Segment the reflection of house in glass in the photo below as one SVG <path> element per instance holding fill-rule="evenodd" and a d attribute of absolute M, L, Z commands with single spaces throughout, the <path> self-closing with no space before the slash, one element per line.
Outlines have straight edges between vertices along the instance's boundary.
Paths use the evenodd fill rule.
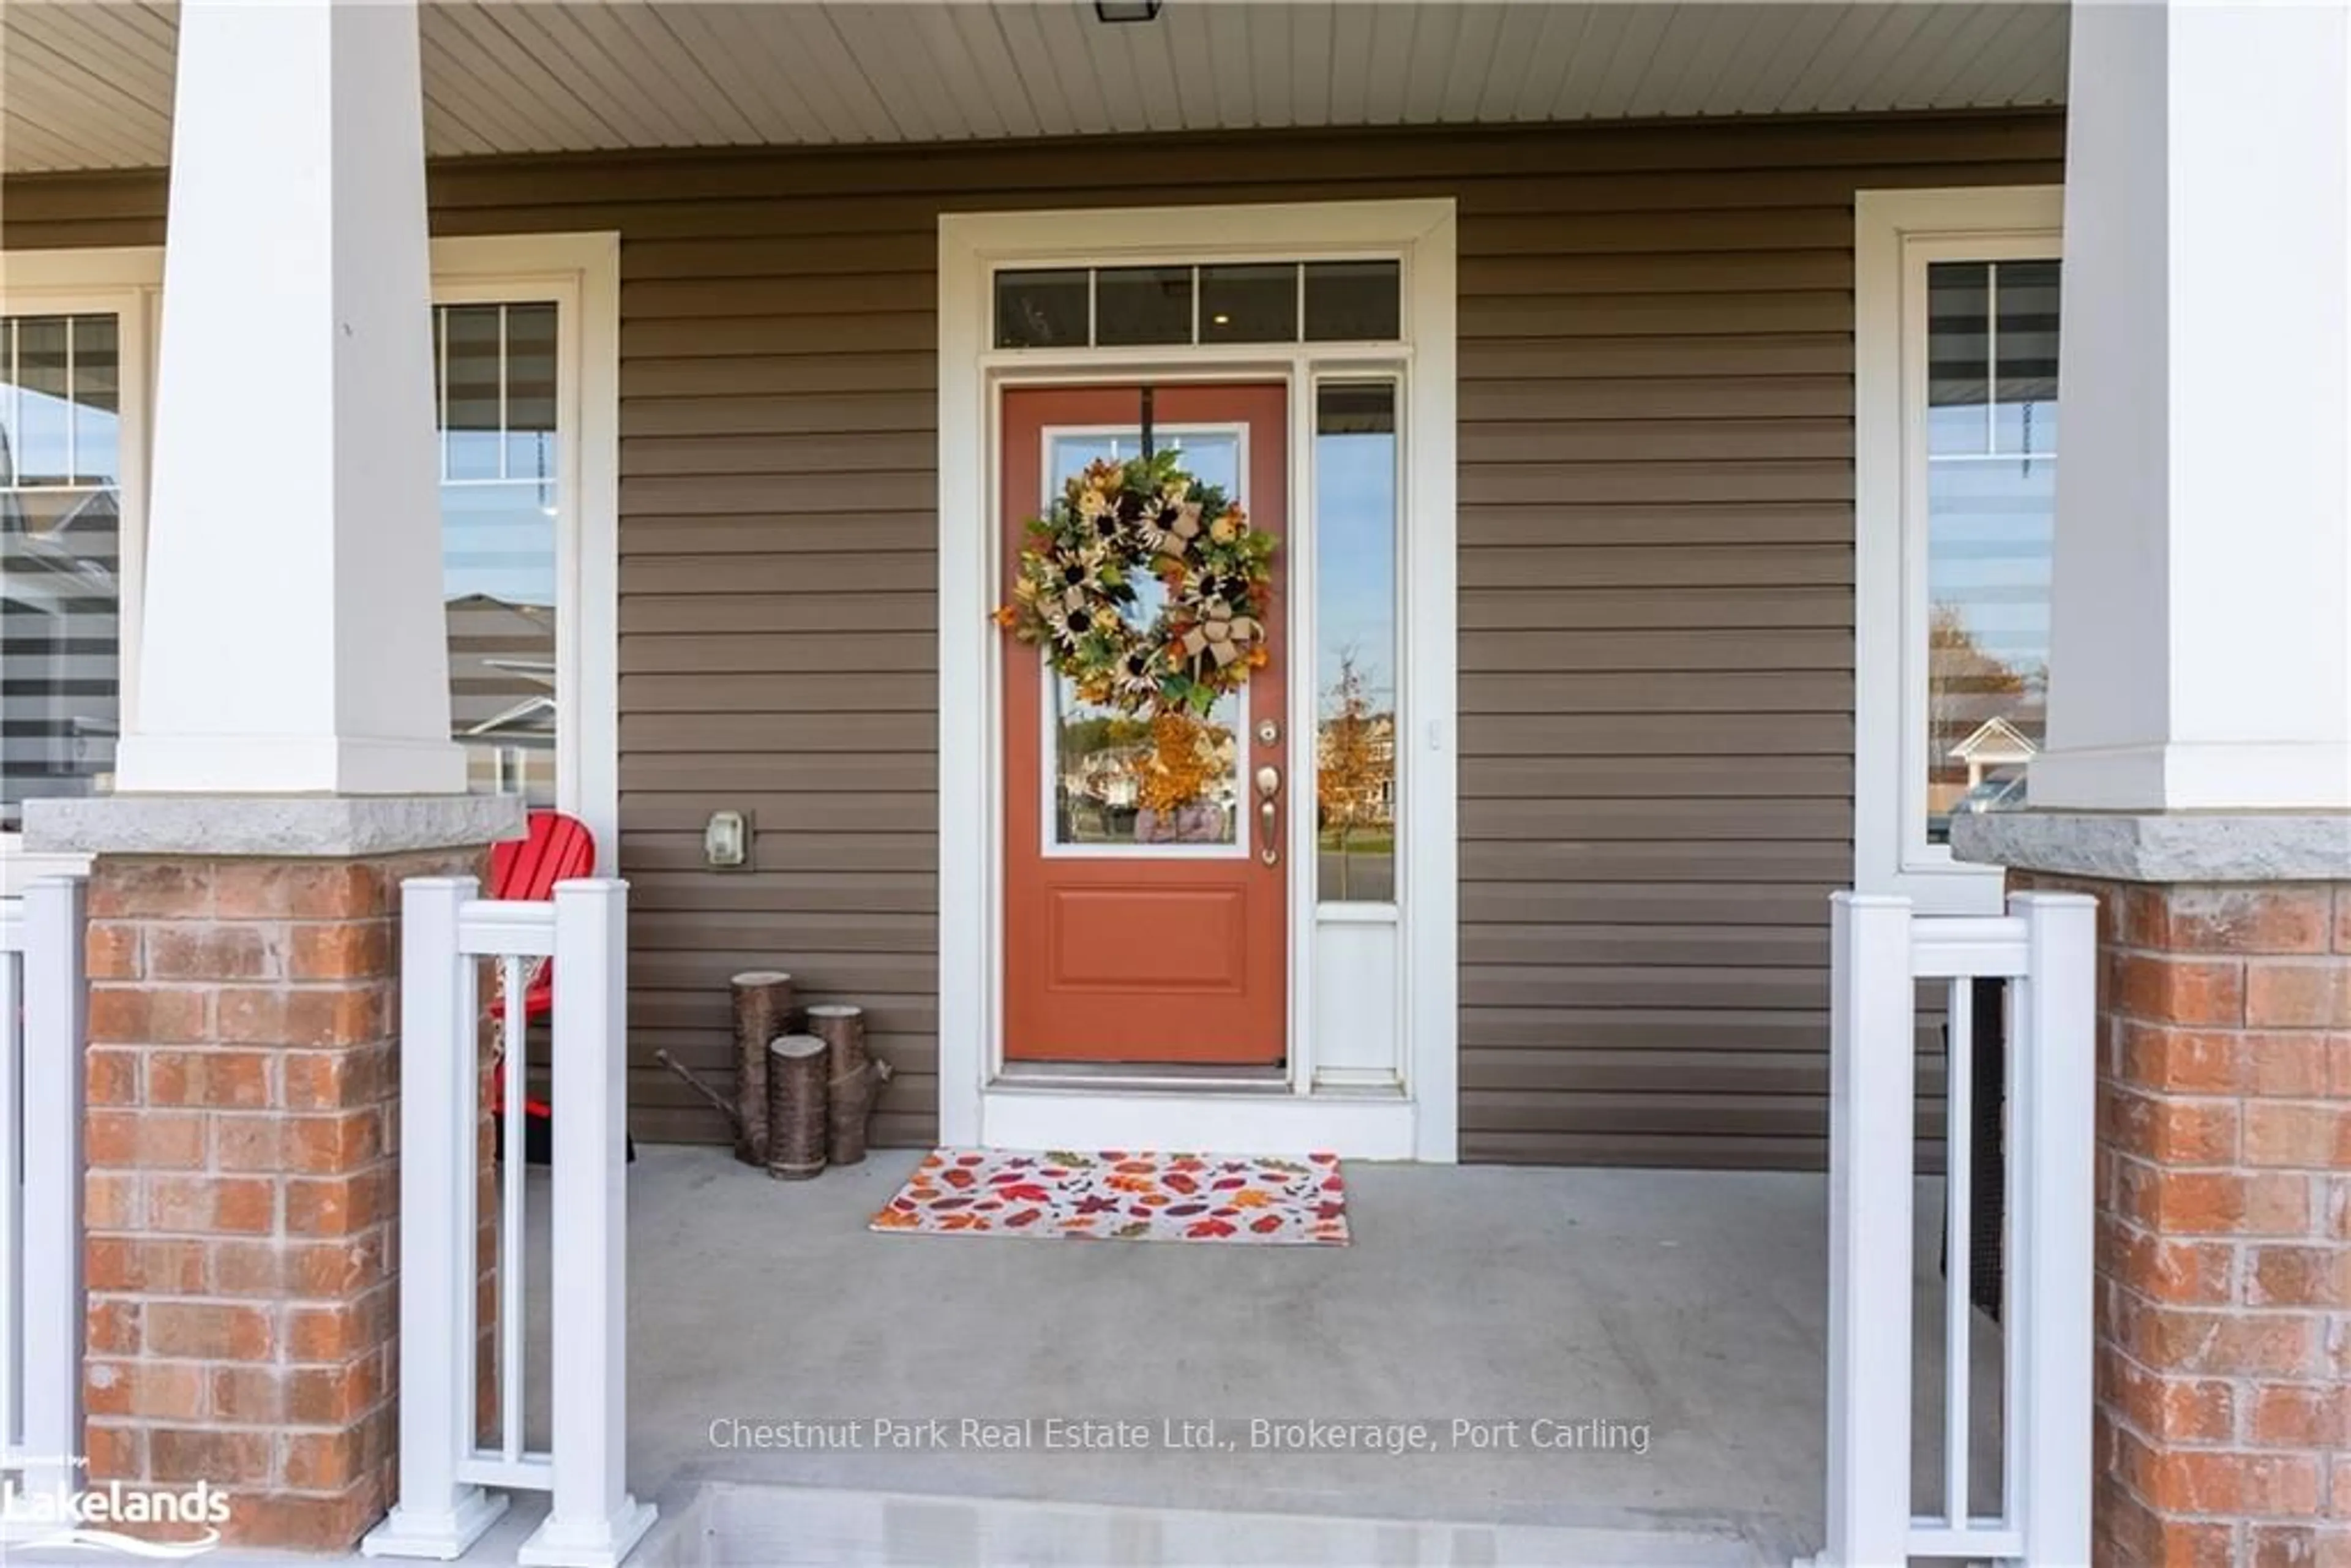
<path fill-rule="evenodd" d="M 2003 777 L 2026 769 L 2039 750 L 2033 742 L 2005 717 L 1994 716 L 1948 751 L 1949 758 L 1963 764 L 1967 770 L 1967 787 L 1971 790 L 1982 785 L 1994 772 Z"/>
<path fill-rule="evenodd" d="M 1062 758 L 1059 789 L 1062 842 L 1096 842 L 1123 841 L 1131 839 L 1140 792 L 1140 773 L 1150 750 L 1148 743 L 1102 747 Z"/>
<path fill-rule="evenodd" d="M 115 404 L 115 324 L 111 316 L 0 318 L 0 377 L 14 366 L 14 382 L 0 378 L 0 694 L 6 701 L 0 723 L 0 831 L 17 828 L 26 799 L 90 794 L 112 773 L 119 727 L 120 507 L 114 487 L 120 428 Z"/>
<path fill-rule="evenodd" d="M 1064 844 L 1155 842 L 1234 843 L 1239 792 L 1235 759 L 1238 751 L 1233 729 L 1224 724 L 1205 727 L 1205 742 L 1217 760 L 1207 774 L 1201 797 L 1172 812 L 1154 811 L 1147 800 L 1145 787 L 1157 750 L 1149 722 L 1094 712 L 1063 720 L 1057 747 L 1056 841 Z"/>
<path fill-rule="evenodd" d="M 453 735 L 467 750 L 470 789 L 479 791 L 522 794 L 532 805 L 552 806 L 555 801 L 555 749 L 557 725 L 555 612 L 551 607 L 511 602 L 477 592 L 447 601 Z"/>

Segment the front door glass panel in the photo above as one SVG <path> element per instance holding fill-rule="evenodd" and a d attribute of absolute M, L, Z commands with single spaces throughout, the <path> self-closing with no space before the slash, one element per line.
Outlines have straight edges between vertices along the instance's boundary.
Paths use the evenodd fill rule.
<path fill-rule="evenodd" d="M 1245 852 L 1242 715 L 1247 711 L 1246 690 L 1221 696 L 1202 725 L 1202 758 L 1212 781 L 1203 799 L 1171 811 L 1153 810 L 1146 784 L 1156 749 L 1151 717 L 1085 702 L 1067 677 L 1049 672 L 1050 745 L 1045 778 L 1051 794 L 1047 844 L 1062 851 L 1155 854 L 1184 845 L 1182 852 Z M 1050 504 L 1068 479 L 1096 460 L 1127 461 L 1141 455 L 1140 431 L 1055 432 L 1049 436 L 1047 492 L 1040 504 Z M 1183 465 L 1202 482 L 1240 496 L 1241 441 L 1235 431 L 1158 432 L 1158 445 L 1181 451 Z M 1136 624 L 1148 625 L 1164 607 L 1164 591 L 1155 579 L 1135 583 L 1139 601 L 1127 612 Z"/>

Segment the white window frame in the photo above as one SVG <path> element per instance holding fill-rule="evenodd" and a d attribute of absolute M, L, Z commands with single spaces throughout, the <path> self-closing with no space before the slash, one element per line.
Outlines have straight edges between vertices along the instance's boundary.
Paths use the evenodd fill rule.
<path fill-rule="evenodd" d="M 571 527 L 558 530 L 557 693 L 557 807 L 581 819 L 595 837 L 599 875 L 617 875 L 619 839 L 617 685 L 618 675 L 618 236 L 611 234 L 437 238 L 431 247 L 435 306 L 554 300 L 559 308 L 559 427 L 577 436 L 560 444 L 559 489 Z"/>
<path fill-rule="evenodd" d="M 162 252 L 152 246 L 0 254 L 0 316 L 108 313 L 119 319 L 118 697 L 119 734 L 130 731 L 135 712 L 154 376 L 154 348 L 159 331 Z M 0 896 L 15 896 L 37 877 L 84 870 L 88 856 L 27 853 L 19 832 L 0 832 Z"/>
<path fill-rule="evenodd" d="M 1928 267 L 1937 262 L 2046 259 L 2062 256 L 2062 186 L 2014 186 L 1858 193 L 1855 204 L 1855 887 L 1863 892 L 1908 895 L 1922 914 L 1999 914 L 2004 875 L 2000 868 L 1962 863 L 1926 837 L 1928 644 L 1926 443 Z"/>
<path fill-rule="evenodd" d="M 434 305 L 553 298 L 559 308 L 559 398 L 566 440 L 559 481 L 570 528 L 559 530 L 558 805 L 588 823 L 597 841 L 600 875 L 616 874 L 619 839 L 617 717 L 619 242 L 614 233 L 440 238 L 431 244 Z M 0 252 L 0 315 L 105 309 L 122 315 L 120 706 L 126 734 L 135 720 L 156 363 L 164 256 L 160 246 Z M 16 833 L 0 833 L 0 895 L 13 894 L 36 876 L 87 868 L 87 855 L 29 855 Z"/>

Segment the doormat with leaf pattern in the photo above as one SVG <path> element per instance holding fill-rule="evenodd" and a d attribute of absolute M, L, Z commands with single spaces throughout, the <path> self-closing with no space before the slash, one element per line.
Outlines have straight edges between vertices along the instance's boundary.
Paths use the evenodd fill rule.
<path fill-rule="evenodd" d="M 899 1193 L 870 1222 L 873 1231 L 1094 1239 L 1345 1245 L 1350 1241 L 1343 1182 L 1335 1154 L 1315 1154 L 1295 1158 L 1161 1153 L 977 1150 L 942 1148 L 926 1156 Z"/>

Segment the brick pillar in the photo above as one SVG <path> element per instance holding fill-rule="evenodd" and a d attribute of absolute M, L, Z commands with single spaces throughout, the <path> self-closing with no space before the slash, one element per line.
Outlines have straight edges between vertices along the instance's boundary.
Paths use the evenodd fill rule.
<path fill-rule="evenodd" d="M 2281 1568 L 2351 1563 L 2351 881 L 2224 884 L 2127 883 L 2033 874 L 2015 884 L 2093 894 L 2101 901 L 2095 1524 L 2099 1563 Z"/>
<path fill-rule="evenodd" d="M 393 1492 L 397 1051 L 398 896 L 404 876 L 481 873 L 480 851 L 440 850 L 376 857 L 285 860 L 100 854 L 89 887 L 87 1446 L 92 1481 L 211 1482 L 231 1492 L 230 1540 L 313 1550 L 347 1549 L 386 1508 Z"/>

